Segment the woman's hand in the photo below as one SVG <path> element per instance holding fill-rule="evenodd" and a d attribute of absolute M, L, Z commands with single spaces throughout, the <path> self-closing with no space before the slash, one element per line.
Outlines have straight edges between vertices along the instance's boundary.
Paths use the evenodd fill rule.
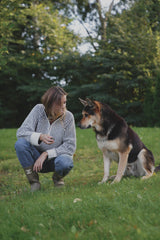
<path fill-rule="evenodd" d="M 44 142 L 45 143 L 49 145 L 54 143 L 54 140 L 52 136 L 45 134 L 41 134 L 39 140 Z"/>
<path fill-rule="evenodd" d="M 41 171 L 43 164 L 43 163 L 46 159 L 48 155 L 48 153 L 47 152 L 43 152 L 40 156 L 36 161 L 33 167 L 33 171 L 39 172 L 40 171 Z"/>

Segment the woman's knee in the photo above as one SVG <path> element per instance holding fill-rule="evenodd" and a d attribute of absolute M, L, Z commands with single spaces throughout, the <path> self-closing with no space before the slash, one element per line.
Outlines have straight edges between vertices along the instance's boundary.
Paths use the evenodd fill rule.
<path fill-rule="evenodd" d="M 18 151 L 23 151 L 27 148 L 29 147 L 29 143 L 26 139 L 22 138 L 20 138 L 20 140 L 19 138 L 15 144 L 15 150 Z"/>
<path fill-rule="evenodd" d="M 15 148 L 17 156 L 23 168 L 28 167 L 34 164 L 35 161 L 39 158 L 40 154 L 36 148 L 29 143 L 26 139 L 22 138 L 20 138 L 20 140 L 19 138 L 15 144 Z"/>
<path fill-rule="evenodd" d="M 56 158 L 55 161 L 55 170 L 58 174 L 59 172 L 59 175 L 64 176 L 69 173 L 69 172 L 73 167 L 73 160 L 72 156 L 67 155 L 65 154 L 66 155 L 61 155 Z"/>

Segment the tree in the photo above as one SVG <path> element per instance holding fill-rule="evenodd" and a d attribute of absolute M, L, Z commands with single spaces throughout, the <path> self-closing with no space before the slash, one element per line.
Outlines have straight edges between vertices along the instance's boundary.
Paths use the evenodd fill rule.
<path fill-rule="evenodd" d="M 157 73 L 156 82 L 156 86 L 155 90 L 154 99 L 152 107 L 152 111 L 151 118 L 153 115 L 152 122 L 152 126 L 154 121 L 154 125 L 159 127 L 160 125 L 160 109 L 159 105 L 160 101 L 160 73 L 158 69 Z"/>
<path fill-rule="evenodd" d="M 124 116 L 129 123 L 135 125 L 146 125 L 147 123 L 144 117 L 146 109 L 144 106 L 144 101 L 149 102 L 146 98 L 148 93 L 153 94 L 152 88 L 155 86 L 155 70 L 157 67 L 157 33 L 153 27 L 155 23 L 150 21 L 150 17 L 149 10 L 153 8 L 154 1 L 135 1 L 121 1 L 123 4 L 122 12 L 117 12 L 107 18 L 107 27 L 106 31 L 107 41 L 99 41 L 99 45 L 93 56 L 88 58 L 86 66 L 82 69 L 92 69 L 91 74 L 92 77 L 89 77 L 87 82 L 82 80 L 82 87 L 76 84 L 77 80 L 73 73 L 69 87 L 74 96 L 78 99 L 78 96 L 84 96 L 93 98 L 108 103 L 123 116 Z M 124 8 L 124 4 L 126 4 L 127 8 Z M 82 75 L 81 79 L 85 79 Z M 151 85 L 147 86 L 149 82 Z"/>
<path fill-rule="evenodd" d="M 153 124 L 150 120 L 150 111 L 146 106 L 150 104 L 150 109 L 153 109 L 153 100 L 157 102 L 159 89 L 158 84 L 157 69 L 159 69 L 160 63 L 159 51 L 160 47 L 159 25 L 160 21 L 159 8 L 160 10 L 160 2 L 153 0 L 121 0 L 117 6 L 113 6 L 113 0 L 108 11 L 103 10 L 99 0 L 90 1 L 88 0 L 63 0 L 34 1 L 26 0 L 6 1 L 2 0 L 0 4 L 1 8 L 1 20 L 0 33 L 1 55 L 0 62 L 2 67 L 0 75 L 1 79 L 0 86 L 0 112 L 3 116 L 0 126 L 10 126 L 12 120 L 12 126 L 17 126 L 24 118 L 33 105 L 39 101 L 41 94 L 52 84 L 59 84 L 64 86 L 69 93 L 68 100 L 70 110 L 74 113 L 77 120 L 81 114 L 81 106 L 78 100 L 79 97 L 83 98 L 88 97 L 93 98 L 108 103 L 131 124 L 136 125 L 142 125 Z M 68 29 L 69 24 L 76 15 L 86 29 L 88 36 L 85 41 L 92 44 L 94 51 L 89 51 L 84 55 L 75 50 L 81 39 Z M 87 29 L 85 24 L 86 22 L 93 23 L 92 28 Z M 155 109 L 154 114 L 160 114 Z"/>
<path fill-rule="evenodd" d="M 156 56 L 156 38 L 151 28 L 150 23 L 148 20 L 148 14 L 146 10 L 142 5 L 144 6 L 144 3 L 138 1 L 129 8 L 130 9 L 125 10 L 118 16 L 114 16 L 109 19 L 108 28 L 108 41 L 106 49 L 110 49 L 108 53 L 105 49 L 102 50 L 102 54 L 105 54 L 106 58 L 109 58 L 111 63 L 112 63 L 112 67 L 108 74 L 104 73 L 99 80 L 103 82 L 103 88 L 108 90 L 108 86 L 111 86 L 110 94 L 116 98 L 121 104 L 117 105 L 117 108 L 123 109 L 123 116 L 127 119 L 129 123 L 139 125 L 145 124 L 143 117 L 143 106 L 144 98 L 148 83 L 147 79 L 150 78 L 154 79 L 154 70 L 156 67 L 154 60 Z"/>
<path fill-rule="evenodd" d="M 57 82 L 57 78 L 54 74 L 54 66 L 57 61 L 59 56 L 68 51 L 73 51 L 74 47 L 76 49 L 77 44 L 80 40 L 72 31 L 67 28 L 71 20 L 64 16 L 54 8 L 50 1 L 33 1 L 26 0 L 6 1 L 2 0 L 0 4 L 1 10 L 1 22 L 3 23 L 0 29 L 1 43 L 1 56 L 0 60 L 2 64 L 0 76 L 1 80 L 0 85 L 0 109 L 1 117 L 3 114 L 3 121 L 1 121 L 1 127 L 18 126 L 22 121 L 33 104 L 37 103 L 40 99 L 41 94 L 52 84 Z"/>

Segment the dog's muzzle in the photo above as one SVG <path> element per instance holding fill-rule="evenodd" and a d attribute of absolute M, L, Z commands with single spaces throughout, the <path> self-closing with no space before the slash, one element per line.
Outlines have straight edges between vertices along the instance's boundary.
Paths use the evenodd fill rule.
<path fill-rule="evenodd" d="M 87 126 L 88 127 L 81 125 L 81 122 L 80 124 L 79 122 L 77 126 L 82 129 L 86 129 L 91 128 L 91 125 Z"/>

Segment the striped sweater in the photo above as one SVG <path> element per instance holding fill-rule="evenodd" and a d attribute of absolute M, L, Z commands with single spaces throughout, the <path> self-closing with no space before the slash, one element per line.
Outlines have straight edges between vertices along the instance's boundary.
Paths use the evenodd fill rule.
<path fill-rule="evenodd" d="M 43 105 L 41 104 L 37 104 L 31 111 L 24 121 L 21 126 L 17 131 L 17 138 L 24 138 L 37 148 L 40 152 L 44 152 L 44 151 L 48 152 L 48 159 L 50 159 L 62 154 L 64 154 L 73 155 L 76 149 L 76 137 L 75 124 L 73 115 L 70 111 L 66 111 L 65 115 L 59 118 L 51 124 L 50 123 L 48 119 Z M 39 145 L 39 138 L 41 134 L 48 134 L 54 138 L 54 143 L 50 145 L 48 145 L 43 142 L 42 141 Z"/>

